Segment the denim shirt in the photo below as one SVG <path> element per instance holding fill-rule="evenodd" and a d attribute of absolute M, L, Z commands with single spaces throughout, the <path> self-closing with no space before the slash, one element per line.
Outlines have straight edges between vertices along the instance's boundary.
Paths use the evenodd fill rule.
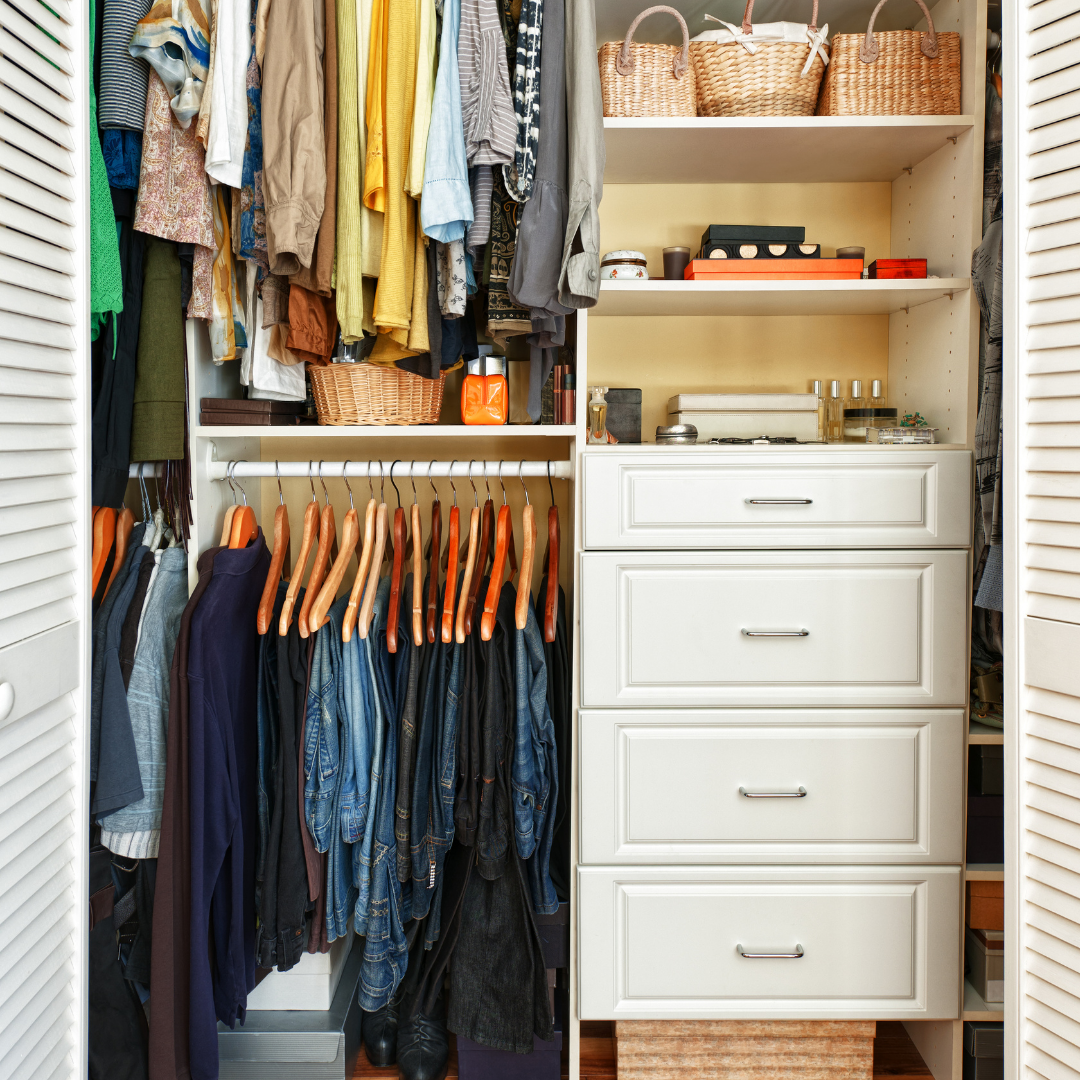
<path fill-rule="evenodd" d="M 526 860 L 534 910 L 539 914 L 552 914 L 557 910 L 558 901 L 550 876 L 549 867 L 555 820 L 554 809 L 558 793 L 557 757 L 554 726 L 547 700 L 547 673 L 543 642 L 531 600 L 525 630 L 515 630 L 515 676 L 516 694 L 512 796 L 518 854 Z"/>
<path fill-rule="evenodd" d="M 334 824 L 333 807 L 337 789 L 340 764 L 340 740 L 338 730 L 340 711 L 338 673 L 341 667 L 341 637 L 328 632 L 333 624 L 332 620 L 316 633 L 311 665 L 305 724 L 304 767 L 305 781 L 304 796 L 305 820 L 318 851 L 327 852 Z"/>
<path fill-rule="evenodd" d="M 343 773 L 340 789 L 341 794 L 338 818 L 343 841 L 348 844 L 361 843 L 365 838 L 369 816 L 369 793 L 379 773 L 373 768 L 373 748 L 376 719 L 376 700 L 366 644 L 354 633 L 349 642 L 342 643 L 342 668 L 340 685 L 349 731 L 349 753 L 343 757 Z"/>
<path fill-rule="evenodd" d="M 473 219 L 473 204 L 468 180 L 458 60 L 458 45 L 460 26 L 460 0 L 445 0 L 439 57 L 428 138 L 420 213 L 421 227 L 427 236 L 443 243 L 461 240 Z"/>

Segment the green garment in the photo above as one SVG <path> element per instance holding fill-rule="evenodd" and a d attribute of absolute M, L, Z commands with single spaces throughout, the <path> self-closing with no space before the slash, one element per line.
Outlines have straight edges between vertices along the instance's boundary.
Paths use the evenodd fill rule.
<path fill-rule="evenodd" d="M 90 320 L 92 338 L 96 339 L 103 325 L 106 313 L 119 313 L 123 307 L 123 288 L 116 223 L 108 179 L 99 137 L 94 81 L 95 13 L 95 0 L 90 0 L 89 128 L 90 132 L 90 216 L 91 272 Z"/>
<path fill-rule="evenodd" d="M 181 302 L 181 269 L 175 243 L 147 236 L 145 240 L 144 279 L 137 357 L 130 453 L 132 462 L 183 459 L 185 419 L 184 329 Z"/>

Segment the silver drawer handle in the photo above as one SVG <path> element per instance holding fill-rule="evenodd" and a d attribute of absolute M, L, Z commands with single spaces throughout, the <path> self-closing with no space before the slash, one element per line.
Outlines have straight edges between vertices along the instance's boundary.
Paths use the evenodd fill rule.
<path fill-rule="evenodd" d="M 762 798 L 768 799 L 777 798 L 801 798 L 806 797 L 807 793 L 806 789 L 800 786 L 797 791 L 791 792 L 774 791 L 770 792 L 766 791 L 760 792 L 749 791 L 743 787 L 739 787 L 739 792 L 743 797 L 755 799 Z"/>
<path fill-rule="evenodd" d="M 804 637 L 809 636 L 809 631 L 805 629 L 786 631 L 753 631 L 743 628 L 741 632 L 744 636 L 751 637 Z"/>
<path fill-rule="evenodd" d="M 801 958 L 805 955 L 803 947 L 799 944 L 795 945 L 795 952 L 749 952 L 744 950 L 740 943 L 736 947 L 738 955 L 747 959 L 797 959 Z"/>
<path fill-rule="evenodd" d="M 812 499 L 745 499 L 745 503 L 749 505 L 812 505 Z"/>

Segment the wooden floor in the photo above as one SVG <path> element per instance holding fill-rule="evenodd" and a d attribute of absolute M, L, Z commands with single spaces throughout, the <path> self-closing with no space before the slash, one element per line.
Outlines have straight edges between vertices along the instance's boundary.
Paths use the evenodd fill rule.
<path fill-rule="evenodd" d="M 900 1022 L 878 1022 L 874 1051 L 874 1080 L 932 1080 L 932 1076 Z M 581 1080 L 617 1080 L 616 1057 L 613 1023 L 604 1021 L 586 1021 L 581 1023 Z M 368 1064 L 362 1049 L 354 1073 L 354 1080 L 367 1080 L 374 1077 L 383 1080 L 396 1080 L 398 1073 L 396 1068 L 377 1068 Z M 455 1042 L 452 1034 L 450 1038 L 451 1053 L 447 1078 L 458 1077 Z"/>

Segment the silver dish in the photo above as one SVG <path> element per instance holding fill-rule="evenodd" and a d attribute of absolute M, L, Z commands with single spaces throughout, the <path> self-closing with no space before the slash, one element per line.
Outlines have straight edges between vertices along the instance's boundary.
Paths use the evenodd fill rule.
<path fill-rule="evenodd" d="M 698 437 L 697 428 L 693 425 L 673 425 L 669 426 L 657 426 L 656 431 L 656 445 L 689 445 L 696 444 Z"/>

